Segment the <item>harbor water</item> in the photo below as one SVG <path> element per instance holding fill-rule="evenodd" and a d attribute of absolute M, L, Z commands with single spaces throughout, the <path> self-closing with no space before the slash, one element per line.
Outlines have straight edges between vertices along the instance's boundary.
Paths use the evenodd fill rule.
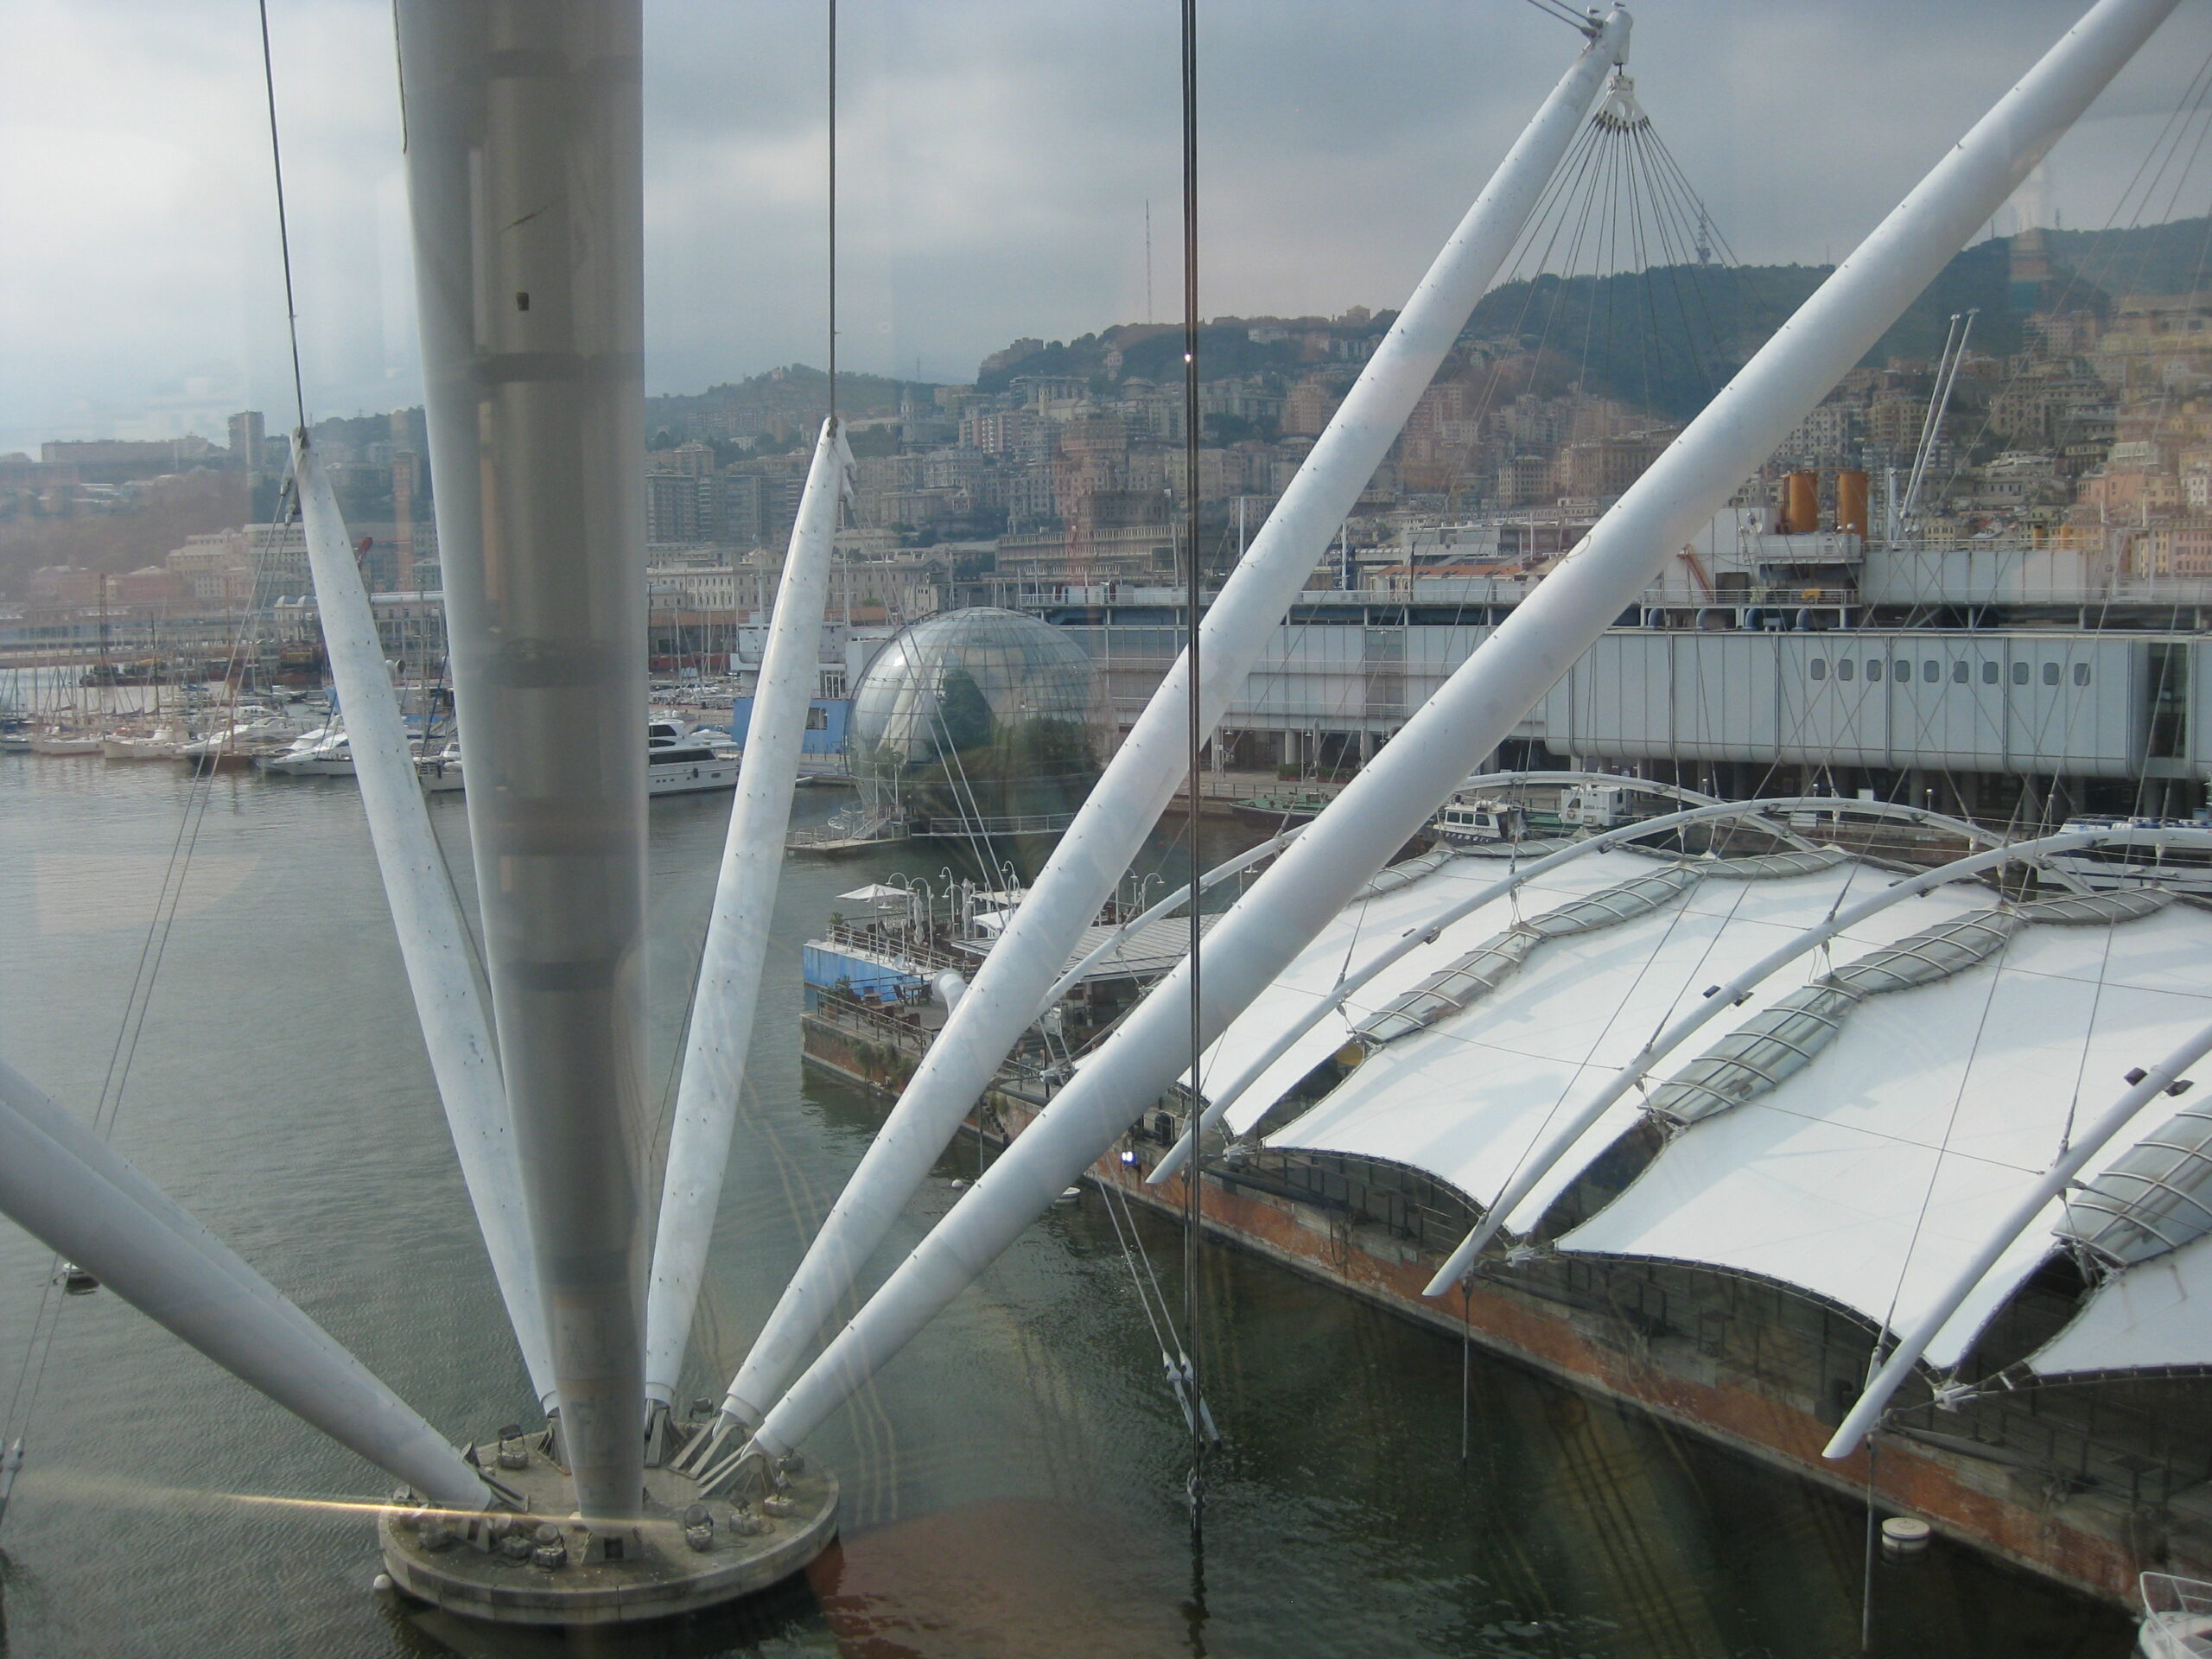
<path fill-rule="evenodd" d="M 1873 1653 L 1968 1659 L 2119 1659 L 2133 1641 L 2124 1616 L 1939 1539 L 1923 1560 L 1866 1567 L 1865 1507 L 1473 1350 L 1259 1258 L 1217 1246 L 1206 1256 L 1208 1396 L 1226 1440 L 1211 1465 L 1202 1549 L 1188 1526 L 1185 1433 L 1112 1224 L 1094 1192 L 1042 1219 L 810 1446 L 844 1482 L 843 1541 L 808 1580 L 712 1624 L 593 1644 L 591 1652 L 793 1655 L 1459 1655 L 1671 1659 L 1857 1655 L 1868 1586 Z M 0 753 L 0 1055 L 81 1116 L 123 1077 L 113 1141 L 452 1437 L 484 1436 L 531 1406 L 435 1099 L 352 782 L 226 774 L 195 782 L 174 766 Z M 390 1484 L 105 1293 L 66 1301 L 43 1377 L 20 1376 L 50 1257 L 0 1221 L 0 1406 L 36 1382 L 25 1468 L 0 1534 L 0 1654 L 45 1656 L 530 1654 L 568 1650 L 510 1634 L 492 1639 L 375 1593 L 370 1505 Z M 903 871 L 936 880 L 947 855 L 914 845 L 856 861 L 786 863 L 747 1097 L 683 1395 L 718 1394 L 883 1111 L 883 1103 L 800 1064 L 800 946 L 847 889 Z M 728 796 L 653 803 L 651 975 L 664 1113 L 687 985 L 707 914 Z M 967 1142 L 948 1154 L 894 1242 L 907 1244 L 956 1201 L 976 1155 Z M 1173 1302 L 1180 1303 L 1180 1243 L 1172 1225 L 1141 1212 L 1137 1229 Z M 468 879 L 461 800 L 442 795 L 430 809 L 465 894 Z M 143 1024 L 125 1018 L 134 975 L 159 960 Z M 819 821 L 849 795 L 803 791 L 798 821 Z M 164 885 L 187 869 L 172 920 L 155 925 Z"/>

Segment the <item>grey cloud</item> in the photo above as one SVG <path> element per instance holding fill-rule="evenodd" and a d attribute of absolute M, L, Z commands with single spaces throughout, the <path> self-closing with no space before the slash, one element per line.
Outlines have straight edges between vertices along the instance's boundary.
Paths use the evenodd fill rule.
<path fill-rule="evenodd" d="M 1157 313 L 1179 307 L 1176 16 L 1170 0 L 1069 0 L 1025 7 L 995 0 L 844 0 L 841 121 L 842 358 L 855 367 L 957 378 L 1016 334 L 1065 338 L 1144 311 L 1143 202 L 1152 200 Z M 197 423 L 245 402 L 279 412 L 289 397 L 252 10 L 111 0 L 96 8 L 1 2 L 0 182 L 0 448 L 96 431 L 122 417 Z M 1310 0 L 1202 0 L 1203 308 L 1211 315 L 1395 304 L 1576 45 L 1568 29 L 1516 0 L 1398 0 L 1354 7 Z M 1656 0 L 1637 9 L 1637 90 L 1741 256 L 1757 261 L 1839 257 L 2077 14 L 2073 1 Z M 650 0 L 647 20 L 649 376 L 654 389 L 686 389 L 823 354 L 823 8 L 781 0 Z M 325 414 L 385 407 L 417 397 L 388 5 L 382 0 L 273 0 L 309 402 Z M 2187 7 L 2053 159 L 2053 200 L 2071 226 L 2101 222 L 2212 46 L 2212 18 Z"/>

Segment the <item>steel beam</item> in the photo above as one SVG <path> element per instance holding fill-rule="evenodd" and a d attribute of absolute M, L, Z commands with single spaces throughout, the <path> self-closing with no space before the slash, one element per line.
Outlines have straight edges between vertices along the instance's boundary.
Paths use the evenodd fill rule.
<path fill-rule="evenodd" d="M 1198 1038 L 1210 1042 L 1268 985 L 1391 853 L 1425 823 L 1478 761 L 1509 735 L 1538 698 L 1641 594 L 1661 566 L 1707 522 L 2018 186 L 2019 181 L 2164 19 L 2177 0 L 2103 0 L 1990 111 L 1819 289 L 1656 461 L 1214 928 L 1206 945 Z M 1190 1058 L 1188 963 L 1166 978 L 920 1245 L 768 1414 L 755 1437 L 766 1452 L 792 1448 L 994 1258 L 1171 1083 Z"/>
<path fill-rule="evenodd" d="M 665 1170 L 647 1306 L 645 1390 L 649 1403 L 672 1404 L 688 1342 L 736 1119 L 810 704 L 818 680 L 817 659 L 840 503 L 853 461 L 840 424 L 832 417 L 823 425 L 791 535 L 772 616 L 694 995 Z"/>
<path fill-rule="evenodd" d="M 303 432 L 294 434 L 294 467 L 319 616 L 362 801 L 419 1021 L 467 1191 L 534 1392 L 545 1410 L 555 1404 L 554 1375 L 505 1089 L 461 912 L 438 848 L 393 693 L 373 613 L 333 490 Z"/>
<path fill-rule="evenodd" d="M 724 1409 L 749 1425 L 772 1403 L 1017 1039 L 1037 1016 L 1039 988 L 1054 981 L 1183 779 L 1189 695 L 1187 658 L 1179 654 L 880 1129 L 747 1357 Z M 1629 15 L 1618 8 L 1590 30 L 1593 37 L 1555 86 L 1443 249 L 1208 612 L 1202 625 L 1200 723 L 1211 731 L 1247 677 L 1515 244 L 1608 73 L 1627 54 Z"/>
<path fill-rule="evenodd" d="M 104 1286 L 238 1378 L 439 1505 L 471 1510 L 484 1508 L 491 1494 L 475 1471 L 439 1433 L 322 1329 L 90 1130 L 4 1063 L 0 1063 L 0 1211 L 51 1249 L 93 1274 Z"/>

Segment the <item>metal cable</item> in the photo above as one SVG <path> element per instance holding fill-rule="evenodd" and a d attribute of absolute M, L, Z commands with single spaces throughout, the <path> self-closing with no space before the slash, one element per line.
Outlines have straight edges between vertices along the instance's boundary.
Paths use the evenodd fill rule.
<path fill-rule="evenodd" d="M 836 0 L 830 0 L 830 418 L 836 421 Z"/>
<path fill-rule="evenodd" d="M 303 435 L 307 428 L 297 329 L 297 315 L 283 185 L 268 16 L 267 0 L 257 0 L 277 215 L 283 265 L 292 372 L 295 385 L 297 428 Z"/>
<path fill-rule="evenodd" d="M 1590 22 L 1558 0 L 1526 0 L 1528 3 L 1544 16 L 1567 22 L 1579 32 L 1586 35 L 1592 32 Z"/>
<path fill-rule="evenodd" d="M 1194 871 L 1200 868 L 1200 759 L 1205 734 L 1202 708 L 1199 450 L 1201 432 L 1198 366 L 1198 219 L 1197 124 L 1197 0 L 1181 0 L 1181 108 L 1183 173 L 1186 563 L 1185 626 L 1186 689 L 1186 835 Z M 1194 1536 L 1203 1529 L 1205 1439 L 1200 1382 L 1201 1369 L 1204 1154 L 1197 1130 L 1202 1096 L 1203 1019 L 1201 994 L 1203 908 L 1195 893 L 1188 912 L 1189 1079 L 1187 1109 L 1193 1142 L 1190 1165 L 1185 1174 L 1185 1325 L 1190 1341 L 1185 1368 L 1192 1392 L 1188 1495 Z"/>

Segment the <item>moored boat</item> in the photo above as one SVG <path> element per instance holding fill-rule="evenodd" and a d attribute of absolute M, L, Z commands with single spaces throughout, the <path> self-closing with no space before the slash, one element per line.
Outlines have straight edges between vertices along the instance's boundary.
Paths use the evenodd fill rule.
<path fill-rule="evenodd" d="M 2138 1651 L 2148 1659 L 2202 1659 L 2212 1655 L 2212 1583 L 2164 1573 L 2144 1573 L 2138 1586 L 2141 1605 Z"/>
<path fill-rule="evenodd" d="M 1270 830 L 1278 830 L 1288 825 L 1309 822 L 1328 805 L 1331 796 L 1310 789 L 1268 792 L 1233 802 L 1230 813 L 1238 822 Z"/>
<path fill-rule="evenodd" d="M 62 756 L 100 753 L 101 737 L 96 733 L 63 725 L 49 725 L 30 737 L 29 747 L 33 753 L 50 756 Z"/>
<path fill-rule="evenodd" d="M 709 791 L 735 787 L 742 754 L 726 734 L 709 728 L 693 728 L 678 720 L 656 719 L 649 724 L 647 760 L 648 794 L 655 796 Z M 418 779 L 427 792 L 458 791 L 465 787 L 465 768 L 458 741 L 449 741 L 432 752 L 427 741 L 417 745 L 415 760 Z M 303 765 L 270 763 L 265 769 L 298 772 L 306 769 Z M 349 749 L 344 756 L 345 775 L 352 775 Z M 327 769 L 315 775 L 342 775 Z"/>
<path fill-rule="evenodd" d="M 2212 894 L 2212 855 L 2195 848 L 2147 844 L 2137 846 L 2124 839 L 2075 852 L 2054 854 L 2049 861 L 2054 868 L 2074 877 L 2092 891 L 2151 888 L 2203 896 Z M 2088 816 L 2067 819 L 2063 832 L 2121 829 L 2151 830 L 2205 827 L 2202 820 L 2139 817 L 2126 817 Z"/>
<path fill-rule="evenodd" d="M 184 728 L 165 721 L 149 728 L 120 728 L 104 734 L 100 741 L 101 752 L 107 759 L 124 760 L 175 759 L 191 737 Z"/>
<path fill-rule="evenodd" d="M 263 756 L 256 763 L 264 772 L 287 776 L 353 777 L 354 770 L 351 749 L 342 724 L 335 721 L 302 734 L 282 753 Z"/>

